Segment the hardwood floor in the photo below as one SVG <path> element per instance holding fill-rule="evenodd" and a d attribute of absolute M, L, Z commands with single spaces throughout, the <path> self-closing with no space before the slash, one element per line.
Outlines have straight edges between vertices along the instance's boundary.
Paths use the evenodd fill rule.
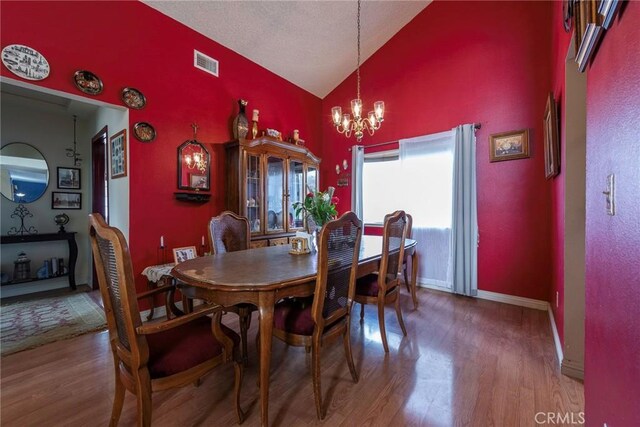
<path fill-rule="evenodd" d="M 577 413 L 584 410 L 583 384 L 560 374 L 547 312 L 418 289 L 419 307 L 415 312 L 410 296 L 403 292 L 401 299 L 408 336 L 403 337 L 391 306 L 386 317 L 390 352 L 386 357 L 380 339 L 375 307 L 367 305 L 364 324 L 359 323 L 359 307 L 355 307 L 351 331 L 355 364 L 360 374 L 360 382 L 353 385 L 340 340 L 324 349 L 322 360 L 322 388 L 328 415 L 322 423 L 316 419 L 310 370 L 310 355 L 302 348 L 288 347 L 274 339 L 269 408 L 271 426 L 316 425 L 339 426 L 440 426 L 461 425 L 484 426 L 533 426 L 536 412 Z M 85 335 L 5 357 L 1 361 L 1 420 L 3 426 L 108 425 L 114 391 L 113 367 L 106 332 Z M 205 378 L 200 386 L 153 393 L 153 424 L 157 426 L 235 426 L 232 399 L 234 370 L 228 365 L 220 367 Z M 254 426 L 260 423 L 255 342 L 250 338 L 249 361 L 243 382 L 242 405 L 247 417 L 243 425 Z M 120 426 L 135 425 L 135 398 L 127 392 Z M 237 316 L 228 313 L 222 320 L 237 330 Z M 249 337 L 255 336 L 257 322 L 254 317 Z"/>

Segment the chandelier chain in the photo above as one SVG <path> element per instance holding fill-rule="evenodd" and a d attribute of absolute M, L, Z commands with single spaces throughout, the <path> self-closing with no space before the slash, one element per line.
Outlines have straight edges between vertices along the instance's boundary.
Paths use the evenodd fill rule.
<path fill-rule="evenodd" d="M 357 99 L 360 99 L 360 61 L 361 57 L 360 38 L 361 25 L 360 22 L 361 6 L 361 2 L 362 1 L 358 0 L 357 5 L 357 63 Z"/>

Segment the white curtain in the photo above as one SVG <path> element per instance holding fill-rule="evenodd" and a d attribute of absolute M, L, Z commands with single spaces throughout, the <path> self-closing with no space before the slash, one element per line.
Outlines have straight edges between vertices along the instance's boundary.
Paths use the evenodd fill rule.
<path fill-rule="evenodd" d="M 363 220 L 363 181 L 362 177 L 364 164 L 364 146 L 353 145 L 352 148 L 352 165 L 351 188 L 351 202 L 352 210 L 360 220 Z"/>
<path fill-rule="evenodd" d="M 453 167 L 455 136 L 455 130 L 447 132 L 399 140 L 399 154 L 401 165 L 401 186 L 403 193 L 402 209 L 413 216 L 412 238 L 418 241 L 417 250 L 419 254 L 418 279 L 419 283 L 452 289 L 453 275 L 453 259 L 451 242 L 453 202 Z"/>
<path fill-rule="evenodd" d="M 465 124 L 454 128 L 455 138 L 453 184 L 453 211 L 452 234 L 453 270 L 453 292 L 464 295 L 473 296 L 477 295 L 477 249 L 478 235 L 477 212 L 476 173 L 476 157 L 475 130 L 473 124 Z"/>

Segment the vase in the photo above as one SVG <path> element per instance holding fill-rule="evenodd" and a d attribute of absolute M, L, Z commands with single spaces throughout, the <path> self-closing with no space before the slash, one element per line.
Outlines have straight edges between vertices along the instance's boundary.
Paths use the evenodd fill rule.
<path fill-rule="evenodd" d="M 245 139 L 249 129 L 248 125 L 248 121 L 245 112 L 245 108 L 248 102 L 242 99 L 238 100 L 239 109 L 239 113 L 235 118 L 233 122 L 233 135 L 234 139 Z"/>

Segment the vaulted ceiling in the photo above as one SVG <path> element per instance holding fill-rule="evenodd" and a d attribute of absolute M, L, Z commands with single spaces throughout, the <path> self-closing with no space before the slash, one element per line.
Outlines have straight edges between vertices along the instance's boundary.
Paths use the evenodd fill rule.
<path fill-rule="evenodd" d="M 143 0 L 147 5 L 176 20 L 321 98 L 325 96 L 355 70 L 357 63 L 356 34 L 357 2 L 352 0 L 340 1 L 161 1 Z M 430 0 L 396 1 L 372 1 L 362 1 L 361 10 L 361 49 L 362 63 L 377 50 L 430 3 Z M 223 73 L 225 64 L 221 63 L 220 68 Z"/>

